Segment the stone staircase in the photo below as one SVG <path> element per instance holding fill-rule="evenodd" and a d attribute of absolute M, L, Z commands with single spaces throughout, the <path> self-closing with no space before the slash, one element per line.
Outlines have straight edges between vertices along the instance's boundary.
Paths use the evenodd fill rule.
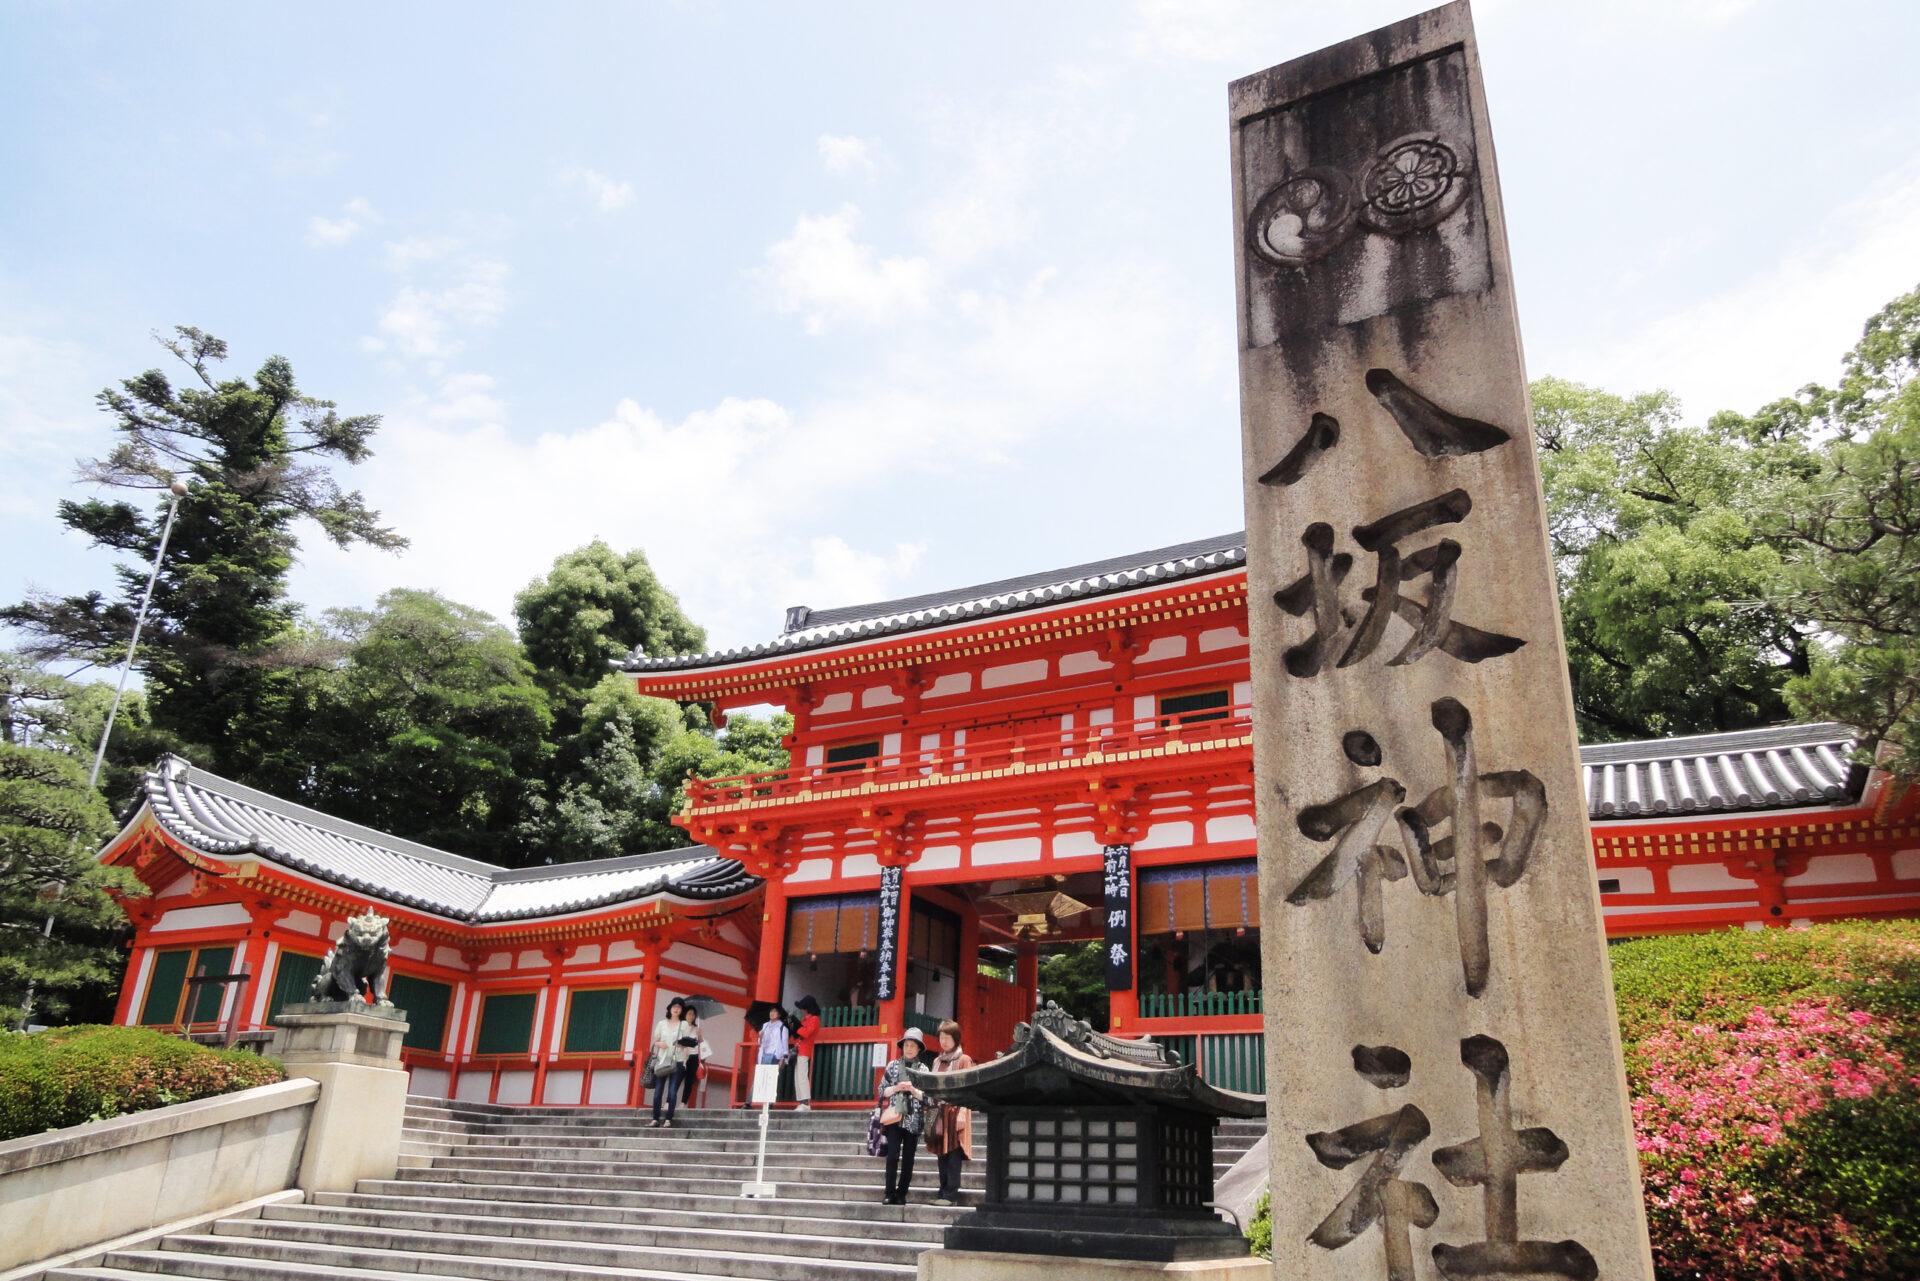
<path fill-rule="evenodd" d="M 163 1239 L 156 1248 L 115 1252 L 97 1267 L 50 1270 L 49 1281 L 141 1281 L 154 1275 L 244 1281 L 351 1278 L 361 1281 L 436 1281 L 445 1277 L 493 1281 L 662 1281 L 722 1277 L 764 1281 L 825 1281 L 912 1276 L 920 1253 L 940 1245 L 942 1230 L 965 1209 L 933 1206 L 938 1174 L 932 1158 L 921 1152 L 909 1205 L 881 1205 L 882 1162 L 863 1153 L 866 1112 L 775 1113 L 770 1129 L 765 1178 L 779 1186 L 776 1199 L 744 1200 L 737 1194 L 753 1171 L 758 1117 L 746 1111 L 681 1111 L 672 1129 L 652 1129 L 644 1110 L 510 1107 L 416 1098 L 409 1100 L 401 1168 L 392 1180 L 364 1180 L 352 1193 L 324 1193 Z M 1258 1139 L 1262 1123 L 1228 1121 L 1215 1138 L 1219 1173 Z M 984 1182 L 984 1118 L 975 1117 L 977 1161 L 967 1163 L 962 1199 L 977 1203 Z"/>

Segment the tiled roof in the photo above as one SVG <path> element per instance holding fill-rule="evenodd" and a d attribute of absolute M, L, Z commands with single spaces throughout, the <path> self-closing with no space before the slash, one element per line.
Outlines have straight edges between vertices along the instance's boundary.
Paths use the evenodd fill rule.
<path fill-rule="evenodd" d="M 166 756 L 144 777 L 144 802 L 164 830 L 191 848 L 218 858 L 249 854 L 386 901 L 477 924 L 558 915 L 661 894 L 688 900 L 722 900 L 752 891 L 761 883 L 738 862 L 697 847 L 552 866 L 509 870 L 349 823 L 208 773 L 175 756 Z"/>
<path fill-rule="evenodd" d="M 789 612 L 789 628 L 774 640 L 742 648 L 697 655 L 649 656 L 637 650 L 619 665 L 624 671 L 645 672 L 711 667 L 998 615 L 1225 571 L 1245 564 L 1245 533 L 1238 532 L 1140 553 L 931 594 L 869 604 L 811 611 L 799 606 Z"/>
<path fill-rule="evenodd" d="M 1597 820 L 1828 805 L 1858 799 L 1867 771 L 1848 762 L 1855 735 L 1844 725 L 1826 723 L 1776 727 L 1660 740 L 1592 745 L 1580 749 L 1590 817 Z"/>

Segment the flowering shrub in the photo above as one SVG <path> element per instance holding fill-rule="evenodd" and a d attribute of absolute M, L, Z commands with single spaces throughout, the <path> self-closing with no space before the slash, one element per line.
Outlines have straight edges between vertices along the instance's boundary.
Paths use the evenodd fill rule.
<path fill-rule="evenodd" d="M 1843 923 L 1803 929 L 1674 936 L 1615 944 L 1611 955 L 1656 1271 L 1666 1281 L 1876 1281 L 1920 1277 L 1920 922 Z M 1264 1198 L 1248 1234 L 1263 1245 L 1271 1241 L 1271 1216 Z"/>
<path fill-rule="evenodd" d="M 1913 1154 L 1920 1149 L 1920 1018 L 1920 925 L 1899 922 L 1646 940 L 1618 945 L 1613 952 L 1628 1073 L 1657 1271 L 1664 1277 L 1743 1281 L 1912 1277 L 1920 1264 L 1920 1180 Z"/>
<path fill-rule="evenodd" d="M 193 1044 L 148 1029 L 78 1025 L 29 1035 L 0 1034 L 0 1140 L 276 1082 L 285 1077 L 279 1063 L 242 1051 L 218 1050 Z"/>

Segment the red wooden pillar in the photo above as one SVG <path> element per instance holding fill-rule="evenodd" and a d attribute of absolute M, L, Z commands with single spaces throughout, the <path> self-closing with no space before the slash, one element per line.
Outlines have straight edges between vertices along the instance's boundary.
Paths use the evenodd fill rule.
<path fill-rule="evenodd" d="M 543 1012 L 536 1029 L 532 1048 L 535 1055 L 535 1074 L 532 1090 L 531 1103 L 537 1106 L 545 1104 L 544 1088 L 551 1056 L 550 1045 L 558 1007 L 564 987 L 560 982 L 562 966 L 568 949 L 565 945 L 549 945 L 545 950 L 550 960 L 550 973 L 546 981 L 547 989 Z"/>
<path fill-rule="evenodd" d="M 1024 1019 L 1030 1020 L 1038 1004 L 1038 942 L 1029 938 L 1022 938 L 1016 944 L 1016 982 L 1023 992 L 1025 1007 Z"/>
<path fill-rule="evenodd" d="M 782 879 L 767 879 L 765 887 L 762 922 L 753 993 L 754 1000 L 776 1002 L 780 1000 L 785 960 L 788 916 L 786 891 Z"/>
<path fill-rule="evenodd" d="M 628 1107 L 642 1107 L 645 1092 L 642 1086 L 642 1073 L 650 1053 L 655 1010 L 658 1003 L 660 955 L 664 948 L 649 941 L 643 961 L 639 996 L 638 1023 L 635 1041 L 635 1055 L 630 1070 L 631 1074 Z"/>
<path fill-rule="evenodd" d="M 962 1024 L 963 1038 L 971 1032 L 979 1014 L 978 961 L 980 932 L 978 909 L 968 900 L 962 915 L 960 934 L 955 1007 L 957 1021 Z"/>
<path fill-rule="evenodd" d="M 121 986 L 120 994 L 112 1021 L 114 1025 L 132 1026 L 139 1015 L 134 1006 L 135 989 L 140 986 L 141 969 L 148 964 L 153 949 L 145 946 L 137 935 L 135 940 L 129 944 L 129 958 Z"/>

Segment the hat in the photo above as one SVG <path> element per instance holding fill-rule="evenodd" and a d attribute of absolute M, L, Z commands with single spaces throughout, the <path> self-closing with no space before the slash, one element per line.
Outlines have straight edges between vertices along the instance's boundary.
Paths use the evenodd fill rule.
<path fill-rule="evenodd" d="M 898 1040 L 896 1044 L 903 1044 L 907 1041 L 911 1040 L 923 1049 L 925 1048 L 925 1040 L 924 1033 L 918 1027 L 909 1027 Z"/>

